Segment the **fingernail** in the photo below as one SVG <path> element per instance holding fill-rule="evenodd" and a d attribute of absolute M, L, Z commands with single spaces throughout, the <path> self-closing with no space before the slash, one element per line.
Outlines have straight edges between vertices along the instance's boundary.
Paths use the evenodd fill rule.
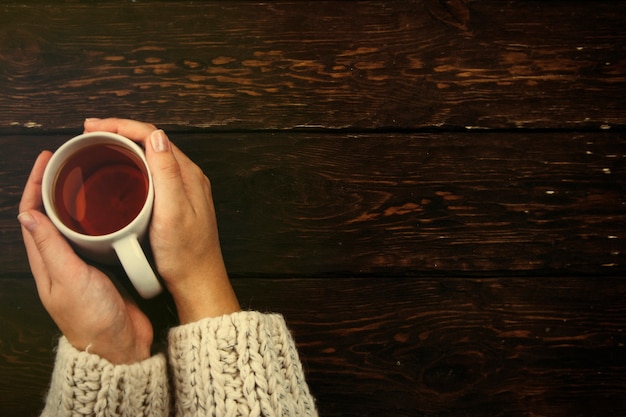
<path fill-rule="evenodd" d="M 163 130 L 157 130 L 151 133 L 151 142 L 153 149 L 157 152 L 163 152 L 168 151 L 170 147 L 169 145 L 169 141 Z"/>
<path fill-rule="evenodd" d="M 34 231 L 37 225 L 37 221 L 32 215 L 27 212 L 23 212 L 18 215 L 18 220 L 23 227 L 24 227 L 30 232 Z"/>
<path fill-rule="evenodd" d="M 102 119 L 96 118 L 87 118 L 86 117 L 85 122 L 93 122 L 101 120 Z"/>

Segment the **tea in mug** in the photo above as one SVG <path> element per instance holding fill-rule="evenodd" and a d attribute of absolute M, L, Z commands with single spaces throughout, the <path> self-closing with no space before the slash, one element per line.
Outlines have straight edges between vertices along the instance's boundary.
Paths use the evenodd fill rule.
<path fill-rule="evenodd" d="M 54 204 L 58 217 L 67 227 L 81 234 L 96 236 L 109 234 L 121 229 L 134 220 L 143 208 L 149 191 L 149 181 L 145 166 L 140 158 L 129 150 L 121 146 L 109 144 L 94 144 L 79 150 L 69 157 L 58 173 L 54 186 Z"/>

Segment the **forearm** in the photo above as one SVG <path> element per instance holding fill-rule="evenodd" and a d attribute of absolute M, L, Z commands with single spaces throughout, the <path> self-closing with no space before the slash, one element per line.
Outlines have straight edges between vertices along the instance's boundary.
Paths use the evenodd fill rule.
<path fill-rule="evenodd" d="M 79 351 L 72 346 L 63 336 L 59 342 L 51 383 L 42 417 L 87 416 L 147 416 L 164 417 L 169 415 L 169 390 L 165 355 L 159 354 L 141 362 L 128 365 L 115 365 L 96 355 Z"/>
<path fill-rule="evenodd" d="M 177 416 L 189 417 L 203 415 L 261 415 L 317 416 L 315 405 L 307 385 L 295 345 L 282 317 L 278 315 L 269 315 L 253 312 L 241 312 L 214 318 L 206 319 L 172 329 L 169 335 L 169 356 L 171 364 Z"/>

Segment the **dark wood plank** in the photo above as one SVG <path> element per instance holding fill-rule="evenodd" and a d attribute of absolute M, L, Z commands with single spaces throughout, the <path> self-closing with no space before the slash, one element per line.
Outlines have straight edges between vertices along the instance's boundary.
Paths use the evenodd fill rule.
<path fill-rule="evenodd" d="M 435 416 L 590 416 L 623 415 L 626 411 L 626 355 L 624 327 L 626 323 L 626 287 L 623 279 L 556 278 L 528 279 L 466 279 L 439 278 L 418 280 L 396 279 L 383 280 L 355 279 L 252 282 L 249 288 L 237 286 L 240 299 L 254 306 L 265 303 L 280 305 L 295 332 L 312 387 L 319 400 L 321 414 L 325 416 Z"/>
<path fill-rule="evenodd" d="M 343 276 L 368 275 L 387 276 L 433 274 L 560 274 L 564 273 L 621 274 L 626 270 L 626 139 L 622 133 L 559 133 L 341 134 L 301 133 L 213 133 L 171 134 L 175 142 L 203 168 L 213 183 L 223 246 L 229 269 L 234 276 Z M 4 276 L 24 272 L 26 263 L 16 218 L 18 201 L 32 162 L 42 148 L 54 149 L 69 136 L 0 136 L 0 147 L 12 157 L 0 160 L 0 262 Z"/>
<path fill-rule="evenodd" d="M 163 127 L 212 179 L 225 255 L 239 297 L 246 308 L 284 312 L 295 335 L 322 416 L 595 416 L 626 415 L 626 210 L 624 91 L 626 83 L 626 1 L 441 1 L 198 2 L 36 1 L 0 5 L 0 276 L 0 415 L 37 416 L 51 371 L 56 329 L 37 299 L 16 223 L 17 205 L 30 167 L 40 149 L 53 149 L 78 131 L 84 117 L 113 115 L 152 121 Z M 170 300 L 164 296 L 141 305 L 149 311 L 160 337 L 175 321 Z"/>
<path fill-rule="evenodd" d="M 439 277 L 418 279 L 234 279 L 234 286 L 245 308 L 283 312 L 294 333 L 308 377 L 322 416 L 500 416 L 600 417 L 626 415 L 626 282 L 625 278 L 594 277 L 476 279 Z M 39 305 L 31 281 L 24 279 L 3 280 L 0 295 L 0 315 L 3 331 L 0 347 L 0 415 L 34 416 L 40 408 L 51 368 L 54 327 Z M 160 299 L 147 309 L 160 315 L 163 307 Z"/>
<path fill-rule="evenodd" d="M 58 331 L 40 303 L 32 279 L 2 279 L 0 286 L 0 327 L 1 331 L 0 342 L 0 416 L 35 416 L 42 407 L 42 402 L 49 383 L 54 355 L 52 351 Z"/>
<path fill-rule="evenodd" d="M 153 121 L 165 125 L 208 127 L 220 129 L 288 129 L 300 127 L 358 128 L 442 128 L 449 127 L 518 128 L 604 128 L 624 126 L 624 92 L 626 76 L 626 1 L 551 2 L 547 1 L 511 1 L 436 2 L 430 1 L 321 1 L 310 4 L 299 2 L 111 2 L 85 3 L 48 1 L 35 4 L 7 4 L 0 6 L 0 130 L 73 128 L 86 116 L 114 115 Z M 457 5 L 451 8 L 442 7 L 442 3 Z"/>

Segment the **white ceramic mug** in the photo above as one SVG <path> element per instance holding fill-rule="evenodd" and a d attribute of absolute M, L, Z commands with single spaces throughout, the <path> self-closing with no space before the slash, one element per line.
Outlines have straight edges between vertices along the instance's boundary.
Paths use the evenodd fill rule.
<path fill-rule="evenodd" d="M 70 241 L 77 253 L 98 262 L 110 264 L 120 262 L 132 283 L 140 295 L 145 298 L 154 297 L 163 290 L 141 246 L 140 242 L 145 238 L 150 223 L 154 198 L 154 193 L 152 177 L 149 170 L 143 149 L 131 140 L 120 135 L 108 132 L 91 132 L 74 137 L 62 145 L 52 156 L 44 172 L 42 187 L 42 194 L 43 202 L 47 215 L 62 234 Z M 80 151 L 93 145 L 101 145 L 122 148 L 136 156 L 145 169 L 143 173 L 147 178 L 147 190 L 145 201 L 138 214 L 127 224 L 119 229 L 104 234 L 94 235 L 76 230 L 63 222 L 55 204 L 55 196 L 58 176 L 70 157 Z M 114 210 L 108 206 L 105 210 Z"/>

